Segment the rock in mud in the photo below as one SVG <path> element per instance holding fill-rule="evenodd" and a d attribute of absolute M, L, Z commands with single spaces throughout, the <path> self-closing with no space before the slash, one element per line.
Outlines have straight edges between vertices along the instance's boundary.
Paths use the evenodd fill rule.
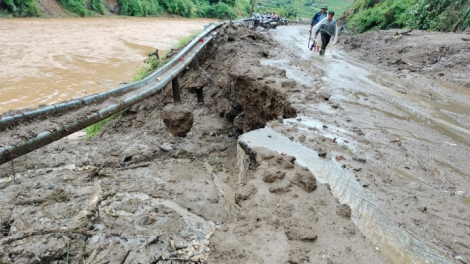
<path fill-rule="evenodd" d="M 289 240 L 311 241 L 313 241 L 318 238 L 312 226 L 304 222 L 300 222 L 293 220 L 285 224 L 285 233 Z"/>
<path fill-rule="evenodd" d="M 284 88 L 294 88 L 296 85 L 297 84 L 296 81 L 292 80 L 287 80 L 282 82 L 281 81 L 281 86 Z"/>
<path fill-rule="evenodd" d="M 300 187 L 309 193 L 314 191 L 317 187 L 316 179 L 314 175 L 307 169 L 305 168 L 306 169 L 299 170 L 295 173 L 294 177 L 291 179 L 291 183 Z"/>
<path fill-rule="evenodd" d="M 336 209 L 336 214 L 345 218 L 351 219 L 351 208 L 346 204 L 340 204 L 342 205 L 338 205 Z"/>
<path fill-rule="evenodd" d="M 183 105 L 179 104 L 169 104 L 163 108 L 162 113 L 162 118 L 165 124 L 170 131 L 173 135 L 181 137 L 185 137 L 187 133 L 191 130 L 193 123 L 193 114 L 188 108 Z"/>
<path fill-rule="evenodd" d="M 248 184 L 241 188 L 237 193 L 235 198 L 237 205 L 240 201 L 245 200 L 246 200 L 252 197 L 257 191 L 257 189 L 255 185 L 251 183 L 248 183 Z"/>
<path fill-rule="evenodd" d="M 296 158 L 292 156 L 279 156 L 277 157 L 276 157 L 275 161 L 278 165 L 279 163 L 283 169 L 293 169 L 294 167 L 295 162 Z M 275 166 L 274 163 L 273 165 Z"/>
<path fill-rule="evenodd" d="M 270 185 L 269 191 L 272 193 L 285 193 L 290 191 L 291 183 L 287 181 L 288 182 L 280 182 L 274 183 L 271 187 Z"/>
<path fill-rule="evenodd" d="M 353 160 L 361 163 L 366 163 L 366 159 L 362 158 L 352 158 Z"/>
<path fill-rule="evenodd" d="M 260 155 L 262 160 L 269 160 L 274 158 L 274 154 L 271 152 L 267 152 L 265 153 L 261 153 Z"/>
<path fill-rule="evenodd" d="M 279 179 L 279 180 L 284 178 L 285 176 L 285 172 L 280 171 L 272 169 L 269 169 L 265 171 L 263 177 L 263 181 L 268 183 L 272 183 Z"/>
<path fill-rule="evenodd" d="M 319 91 L 319 96 L 325 100 L 328 101 L 330 99 L 331 95 L 329 92 L 325 91 L 321 91 L 320 93 Z"/>
<path fill-rule="evenodd" d="M 245 113 L 243 111 L 241 114 L 237 115 L 234 119 L 232 124 L 233 128 L 237 128 L 238 129 L 243 130 L 244 116 Z"/>
<path fill-rule="evenodd" d="M 287 263 L 292 264 L 311 263 L 312 263 L 308 255 L 307 250 L 299 249 L 291 249 L 289 252 L 289 257 Z"/>

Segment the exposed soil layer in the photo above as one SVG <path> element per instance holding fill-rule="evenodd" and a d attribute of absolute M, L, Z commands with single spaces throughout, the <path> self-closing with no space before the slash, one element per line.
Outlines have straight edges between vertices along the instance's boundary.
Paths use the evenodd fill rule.
<path fill-rule="evenodd" d="M 346 177 L 345 182 L 359 187 L 365 201 L 379 208 L 386 217 L 388 230 L 398 230 L 397 234 L 408 234 L 426 246 L 439 252 L 447 262 L 470 262 L 469 240 L 470 166 L 467 161 L 470 148 L 467 89 L 463 85 L 466 77 L 457 80 L 452 89 L 428 77 L 425 70 L 410 71 L 408 75 L 396 74 L 395 65 L 362 62 L 347 55 L 361 56 L 372 49 L 350 51 L 347 45 L 341 44 L 322 58 L 307 49 L 308 28 L 290 26 L 267 32 L 254 32 L 242 25 L 230 24 L 223 27 L 214 41 L 199 58 L 200 69 L 187 69 L 180 78 L 182 100 L 185 108 L 192 110 L 194 121 L 185 137 L 174 136 L 165 125 L 162 116 L 163 107 L 173 102 L 171 87 L 131 108 L 120 118 L 112 120 L 93 138 L 86 140 L 64 139 L 0 166 L 0 205 L 1 233 L 0 262 L 5 263 L 372 263 L 401 263 L 412 262 L 402 248 L 387 246 L 387 233 L 378 234 L 366 224 L 369 218 L 355 205 L 341 204 L 343 192 L 335 192 L 337 186 L 322 183 L 328 174 L 313 173 L 310 168 L 299 163 L 300 159 L 314 158 L 303 154 L 302 148 L 307 148 L 314 157 Z M 250 141 L 237 144 L 238 136 L 265 127 L 274 131 L 264 139 L 283 136 L 294 148 L 291 154 L 269 149 L 280 149 L 285 146 L 250 147 Z M 194 91 L 204 90 L 204 104 L 199 104 Z M 30 138 L 29 131 L 11 130 L 10 138 L 21 134 Z M 388 38 L 388 32 L 377 32 L 377 38 Z M 365 35 L 360 41 L 365 48 L 370 37 Z M 7 178 L 12 176 L 12 164 L 16 173 L 16 182 Z M 460 66 L 454 66 L 454 73 L 463 71 Z M 340 36 L 340 42 L 350 39 Z"/>

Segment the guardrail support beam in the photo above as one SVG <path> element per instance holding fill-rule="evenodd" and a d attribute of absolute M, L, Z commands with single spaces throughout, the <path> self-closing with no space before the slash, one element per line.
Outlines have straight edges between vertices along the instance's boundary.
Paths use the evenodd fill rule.
<path fill-rule="evenodd" d="M 180 90 L 179 84 L 178 77 L 175 77 L 172 81 L 172 86 L 174 102 L 175 104 L 179 104 L 181 103 Z"/>
<path fill-rule="evenodd" d="M 193 71 L 194 70 L 199 70 L 200 66 L 199 68 L 199 61 L 197 56 L 193 59 L 192 64 Z"/>
<path fill-rule="evenodd" d="M 198 101 L 198 104 L 204 104 L 204 102 L 203 89 L 201 88 L 202 89 L 197 89 L 196 92 L 197 97 Z"/>

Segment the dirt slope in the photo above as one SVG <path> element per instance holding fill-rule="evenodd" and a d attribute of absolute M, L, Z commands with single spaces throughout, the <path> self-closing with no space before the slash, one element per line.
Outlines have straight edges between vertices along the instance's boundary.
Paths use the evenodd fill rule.
<path fill-rule="evenodd" d="M 397 74 L 405 76 L 410 72 L 416 72 L 427 77 L 454 83 L 470 88 L 470 34 L 442 33 L 437 33 L 415 30 L 405 35 L 395 35 L 405 30 L 387 30 L 385 31 L 374 31 L 365 33 L 355 37 L 344 36 L 341 42 L 348 55 L 352 56 L 364 61 L 392 70 Z"/>
<path fill-rule="evenodd" d="M 70 12 L 66 12 L 59 3 L 58 1 L 54 0 L 37 0 L 37 3 L 41 11 L 43 17 L 52 18 L 61 18 L 73 16 L 77 16 Z"/>

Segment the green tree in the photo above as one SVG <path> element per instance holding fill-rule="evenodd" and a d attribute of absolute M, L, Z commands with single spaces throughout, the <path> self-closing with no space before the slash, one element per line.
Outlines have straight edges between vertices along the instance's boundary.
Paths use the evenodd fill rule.
<path fill-rule="evenodd" d="M 0 7 L 7 10 L 7 12 L 11 14 L 16 17 L 37 17 L 41 16 L 41 12 L 35 0 L 0 0 Z"/>

